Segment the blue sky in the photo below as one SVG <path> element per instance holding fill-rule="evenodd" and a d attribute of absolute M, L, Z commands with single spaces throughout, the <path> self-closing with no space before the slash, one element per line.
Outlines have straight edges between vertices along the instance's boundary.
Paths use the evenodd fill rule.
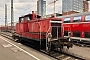
<path fill-rule="evenodd" d="M 31 13 L 32 10 L 35 11 L 37 10 L 37 5 L 36 7 L 37 3 L 37 0 L 13 0 L 14 2 L 14 21 L 18 21 L 18 17 L 23 15 Z M 7 17 L 8 23 L 10 23 L 11 17 L 11 5 L 10 7 L 11 3 L 11 0 L 0 0 L 0 25 L 4 25 L 5 15 L 5 4 L 7 4 L 7 9 L 8 7 L 7 11 L 8 15 L 7 13 L 8 17 L 7 15 L 8 19 Z M 51 4 L 49 3 L 53 2 L 53 0 L 47 0 L 47 2 L 45 3 L 49 4 L 46 9 L 46 14 L 52 14 L 53 12 L 53 4 Z M 58 0 L 56 3 L 56 13 L 61 13 L 62 11 L 62 0 Z M 2 22 L 2 20 L 3 20 L 3 21 Z"/>

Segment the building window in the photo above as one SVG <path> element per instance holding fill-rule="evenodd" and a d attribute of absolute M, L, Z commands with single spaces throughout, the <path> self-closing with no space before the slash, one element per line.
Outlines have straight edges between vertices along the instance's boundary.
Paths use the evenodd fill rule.
<path fill-rule="evenodd" d="M 90 21 L 90 15 L 86 15 L 85 20 L 86 22 Z"/>
<path fill-rule="evenodd" d="M 90 32 L 85 32 L 84 35 L 85 38 L 90 38 Z"/>
<path fill-rule="evenodd" d="M 68 31 L 64 31 L 64 36 L 68 36 Z"/>
<path fill-rule="evenodd" d="M 70 23 L 70 18 L 64 18 L 64 23 Z"/>
<path fill-rule="evenodd" d="M 73 20 L 73 22 L 80 22 L 81 20 L 81 16 L 75 16 Z"/>
<path fill-rule="evenodd" d="M 73 33 L 73 37 L 81 37 L 81 32 L 79 31 L 74 31 Z"/>

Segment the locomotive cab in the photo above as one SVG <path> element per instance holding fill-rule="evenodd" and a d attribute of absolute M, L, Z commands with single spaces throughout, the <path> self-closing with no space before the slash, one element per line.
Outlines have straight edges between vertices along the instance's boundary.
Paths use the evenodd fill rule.
<path fill-rule="evenodd" d="M 52 37 L 53 39 L 57 39 L 63 36 L 61 34 L 62 29 L 61 25 L 62 27 L 62 22 L 60 21 L 50 21 L 52 30 L 51 31 Z"/>
<path fill-rule="evenodd" d="M 68 36 L 68 38 L 64 38 L 63 35 L 63 28 L 62 24 L 63 24 L 61 20 L 60 19 L 56 20 L 58 19 L 52 19 L 54 20 L 50 20 L 51 28 L 51 33 L 48 34 L 48 43 L 46 45 L 48 44 L 48 48 L 46 49 L 50 50 L 54 50 L 57 49 L 62 50 L 64 46 L 67 46 L 67 48 L 72 47 L 72 45 L 69 40 L 70 40 Z"/>

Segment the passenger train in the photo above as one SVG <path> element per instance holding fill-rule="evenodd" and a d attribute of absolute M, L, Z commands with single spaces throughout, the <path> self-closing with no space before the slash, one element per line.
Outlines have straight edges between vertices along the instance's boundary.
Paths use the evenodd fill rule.
<path fill-rule="evenodd" d="M 90 12 L 87 12 L 83 13 L 79 13 L 70 15 L 62 16 L 58 17 L 61 18 L 61 19 L 63 23 L 64 29 L 63 36 L 65 37 L 69 36 L 67 35 L 70 34 L 70 38 L 74 41 L 77 42 L 90 44 Z"/>

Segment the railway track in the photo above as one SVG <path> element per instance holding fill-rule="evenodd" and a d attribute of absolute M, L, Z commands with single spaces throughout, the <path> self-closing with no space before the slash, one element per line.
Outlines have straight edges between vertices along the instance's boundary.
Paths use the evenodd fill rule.
<path fill-rule="evenodd" d="M 53 51 L 48 52 L 44 50 L 39 50 L 39 51 L 52 57 L 56 59 L 57 60 L 86 60 L 86 59 L 80 56 L 68 53 L 67 53 L 63 51 L 62 52 L 60 51 L 55 50 Z M 1 34 L 0 35 L 11 40 L 13 40 L 10 34 L 7 33 L 9 32 L 4 33 L 6 32 L 1 32 Z M 26 44 L 25 43 L 25 45 L 26 45 Z M 28 44 L 28 46 L 29 46 L 29 45 Z"/>
<path fill-rule="evenodd" d="M 90 41 L 79 41 L 77 40 L 73 41 L 72 39 L 74 45 L 75 45 L 83 47 L 90 47 Z"/>
<path fill-rule="evenodd" d="M 62 52 L 60 51 L 56 51 L 56 50 L 49 52 L 43 51 L 42 49 L 41 53 L 42 52 L 52 57 L 53 57 L 58 60 L 86 60 L 86 59 L 80 56 L 68 53 L 67 53 L 63 51 Z"/>

